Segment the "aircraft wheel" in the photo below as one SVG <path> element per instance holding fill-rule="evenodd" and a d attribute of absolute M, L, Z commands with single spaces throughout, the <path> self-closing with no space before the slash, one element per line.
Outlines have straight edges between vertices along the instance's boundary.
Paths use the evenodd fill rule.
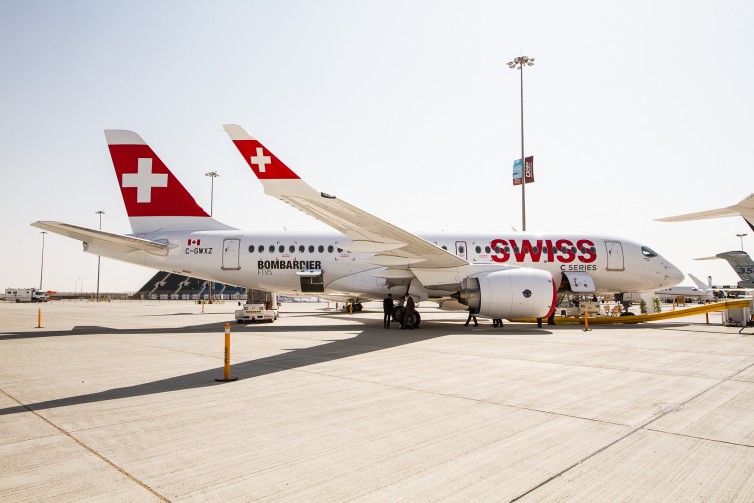
<path fill-rule="evenodd" d="M 403 306 L 396 306 L 393 310 L 392 319 L 397 322 L 401 322 L 402 319 L 405 311 L 405 307 Z"/>
<path fill-rule="evenodd" d="M 363 309 L 363 305 L 360 303 L 355 303 L 354 306 L 354 312 L 361 312 Z"/>

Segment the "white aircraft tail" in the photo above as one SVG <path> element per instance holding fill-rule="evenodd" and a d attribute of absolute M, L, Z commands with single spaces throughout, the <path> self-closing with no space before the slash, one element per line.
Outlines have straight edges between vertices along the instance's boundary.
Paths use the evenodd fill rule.
<path fill-rule="evenodd" d="M 691 275 L 690 273 L 686 275 L 693 281 L 697 288 L 701 290 L 705 290 L 709 289 L 708 285 L 706 285 L 698 278 L 692 274 Z"/>
<path fill-rule="evenodd" d="M 232 229 L 209 216 L 197 203 L 191 195 L 160 159 L 138 134 L 125 130 L 104 130 L 123 199 L 133 232 L 137 234 L 171 230 L 190 231 Z"/>

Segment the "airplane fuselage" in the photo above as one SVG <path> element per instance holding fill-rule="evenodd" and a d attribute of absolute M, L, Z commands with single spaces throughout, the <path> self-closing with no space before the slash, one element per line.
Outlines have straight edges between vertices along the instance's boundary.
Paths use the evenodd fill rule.
<path fill-rule="evenodd" d="M 395 288 L 409 285 L 411 276 L 368 263 L 372 254 L 348 252 L 350 238 L 337 234 L 304 235 L 278 234 L 253 234 L 240 231 L 220 231 L 152 233 L 138 237 L 171 244 L 168 254 L 155 254 L 145 251 L 122 253 L 90 245 L 87 251 L 116 259 L 149 267 L 253 289 L 274 291 L 287 294 L 340 298 L 344 295 L 359 299 L 380 298 Z M 467 260 L 471 264 L 464 269 L 465 275 L 514 266 L 534 268 L 550 272 L 561 290 L 570 290 L 567 275 L 588 275 L 594 282 L 593 293 L 653 291 L 679 282 L 678 271 L 668 261 L 647 247 L 625 239 L 579 234 L 553 234 L 511 233 L 452 237 L 446 236 L 424 236 L 426 240 Z M 449 295 L 452 291 L 428 286 L 424 298 L 438 298 Z"/>

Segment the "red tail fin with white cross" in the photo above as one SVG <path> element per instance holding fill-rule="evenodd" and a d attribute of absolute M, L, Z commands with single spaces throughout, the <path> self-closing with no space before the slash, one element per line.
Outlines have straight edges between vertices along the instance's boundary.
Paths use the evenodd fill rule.
<path fill-rule="evenodd" d="M 182 230 L 210 230 L 231 228 L 210 217 L 160 159 L 138 134 L 125 130 L 104 130 L 123 199 L 130 221 L 133 232 L 139 234 L 159 231 Z"/>

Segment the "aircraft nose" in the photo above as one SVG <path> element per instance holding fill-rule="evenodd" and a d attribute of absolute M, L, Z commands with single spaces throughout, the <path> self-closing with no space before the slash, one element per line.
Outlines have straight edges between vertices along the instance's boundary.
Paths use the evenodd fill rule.
<path fill-rule="evenodd" d="M 672 286 L 676 285 L 680 283 L 684 280 L 685 275 L 676 267 L 667 260 L 665 262 L 666 276 L 668 279 L 668 286 Z"/>

